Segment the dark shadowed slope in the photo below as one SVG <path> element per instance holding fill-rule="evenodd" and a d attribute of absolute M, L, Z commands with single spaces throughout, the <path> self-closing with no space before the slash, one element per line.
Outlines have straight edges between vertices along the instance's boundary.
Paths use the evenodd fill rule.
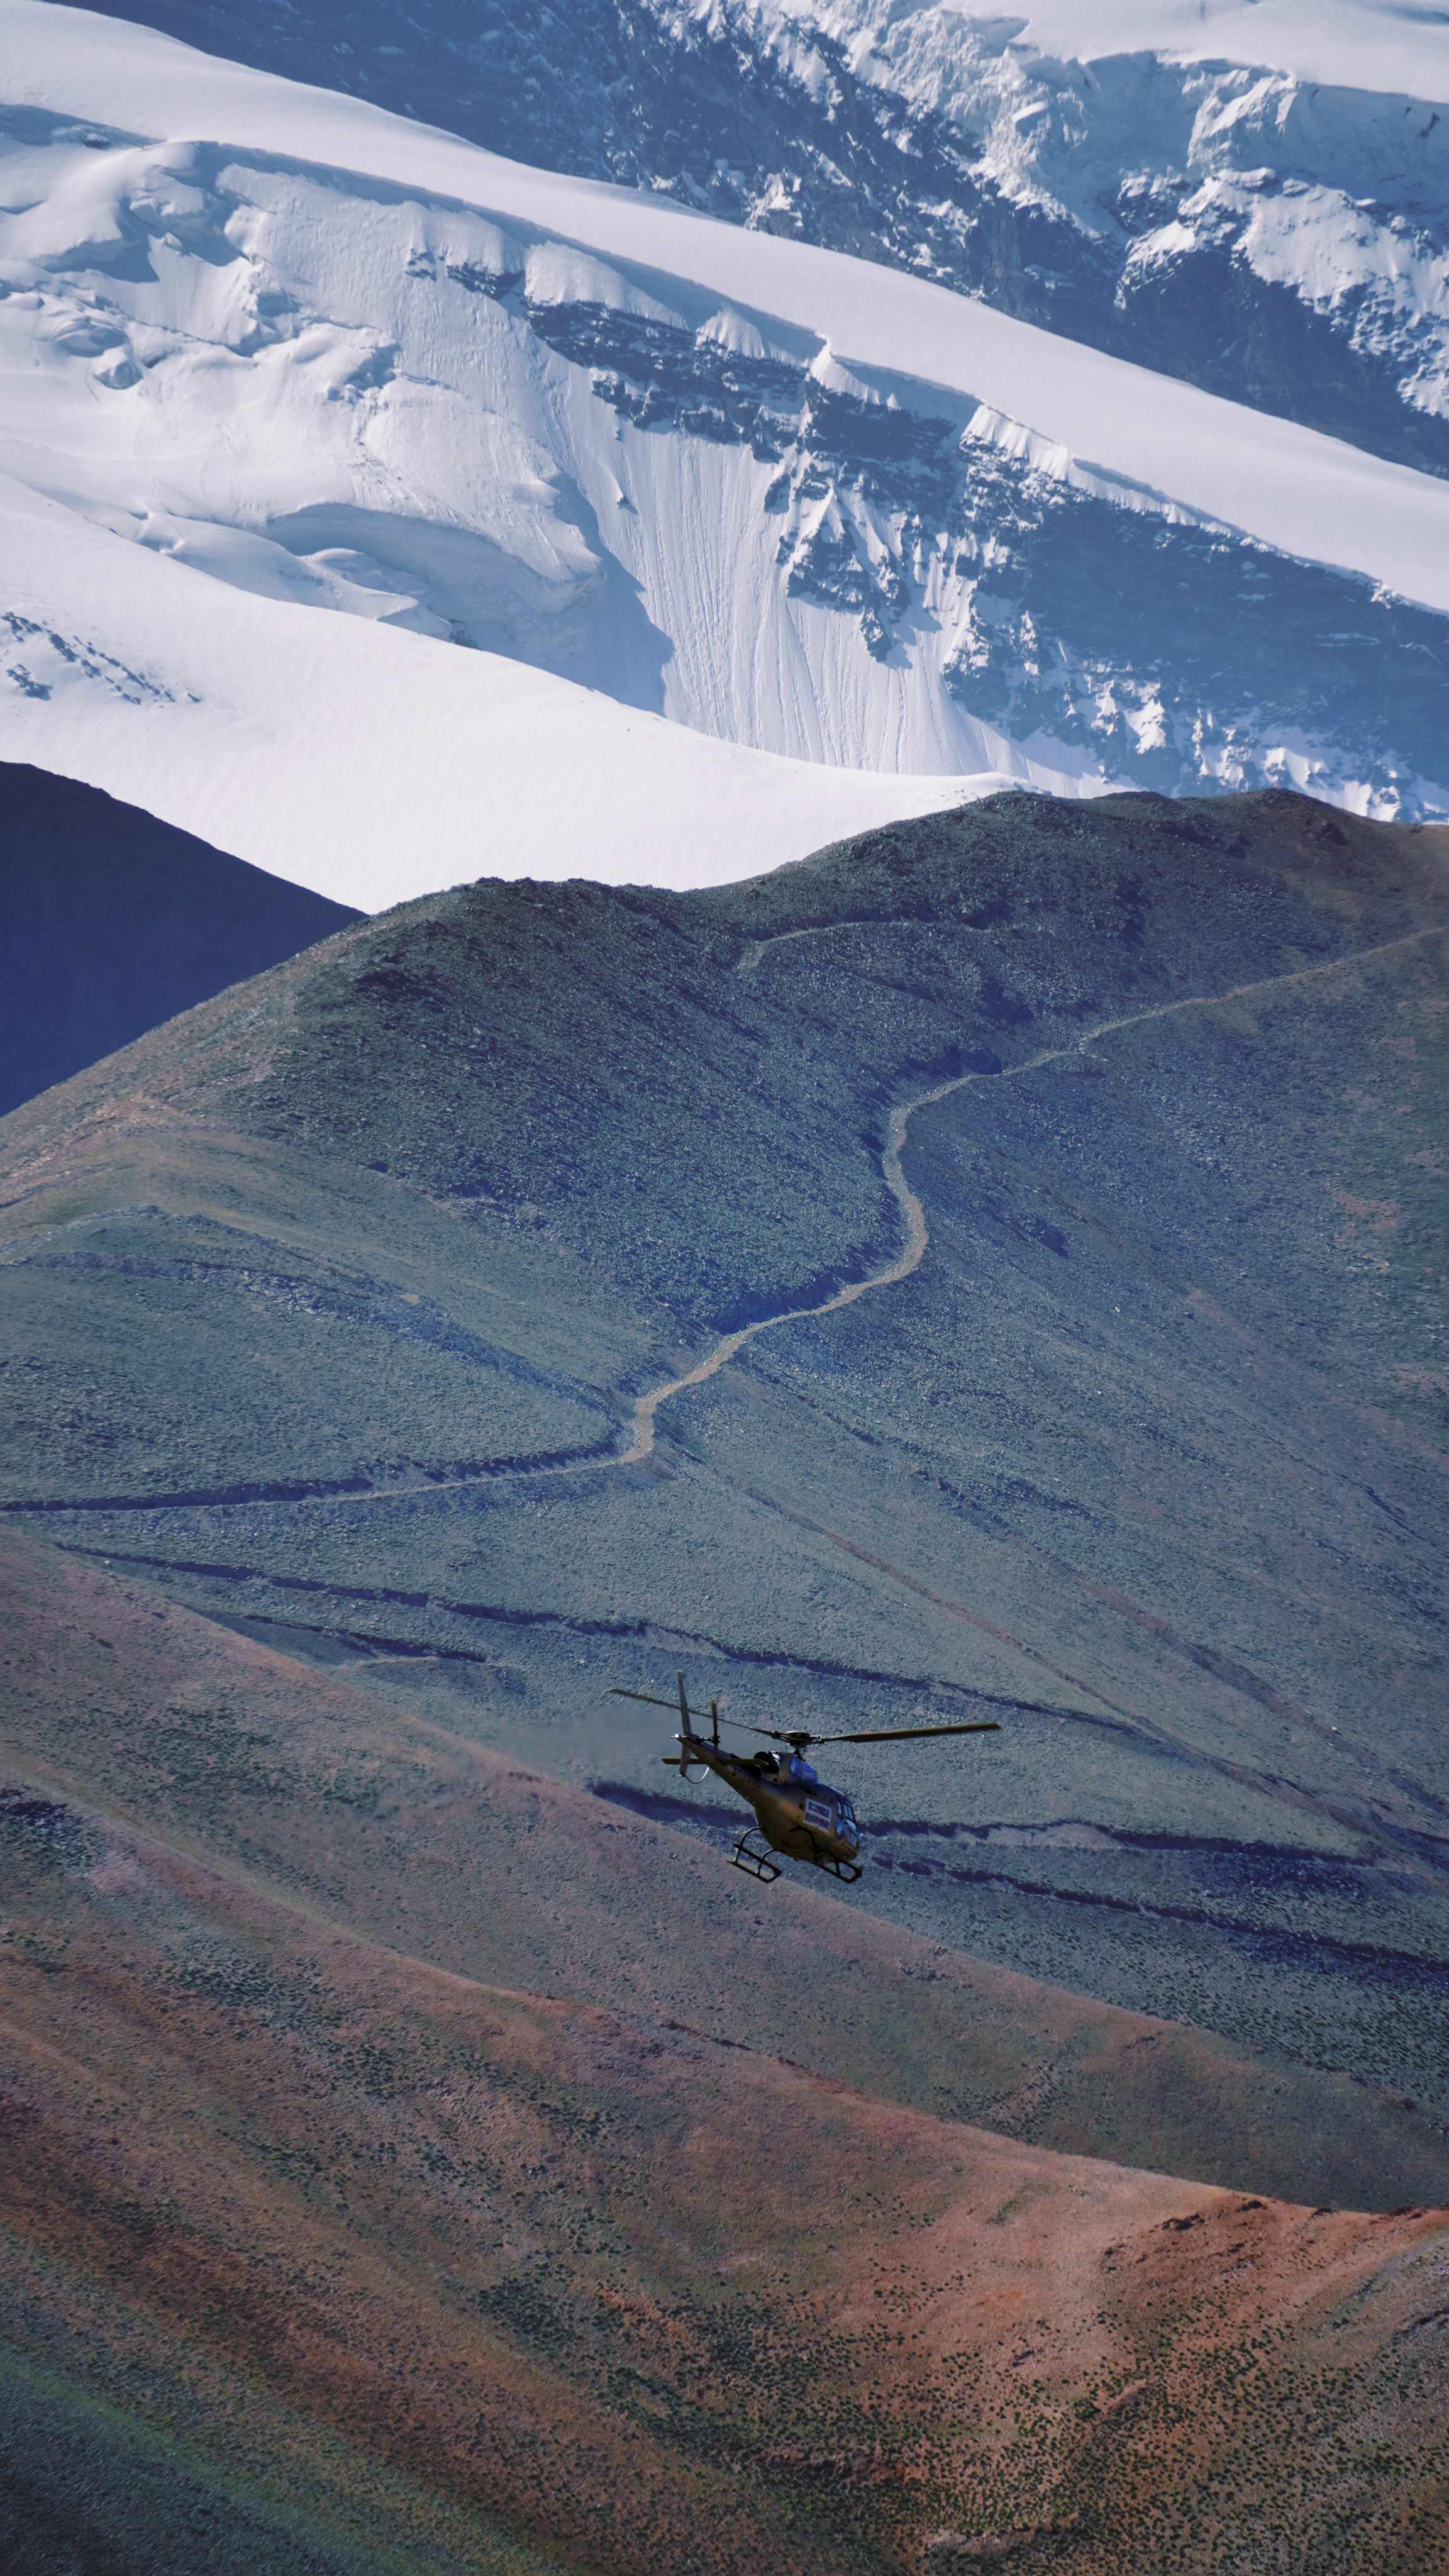
<path fill-rule="evenodd" d="M 249 865 L 95 788 L 18 763 L 0 763 L 0 1113 L 9 1110 L 202 1000 L 275 964 L 361 917 L 354 911 Z"/>

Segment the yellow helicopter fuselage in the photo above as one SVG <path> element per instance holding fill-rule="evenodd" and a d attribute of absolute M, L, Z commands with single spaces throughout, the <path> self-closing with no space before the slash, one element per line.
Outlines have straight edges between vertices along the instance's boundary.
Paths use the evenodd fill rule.
<path fill-rule="evenodd" d="M 695 1768 L 712 1773 L 753 1808 L 764 1841 L 783 1855 L 811 1863 L 849 1881 L 860 1873 L 860 1834 L 849 1795 L 821 1781 L 804 1756 L 792 1750 L 780 1756 L 762 1750 L 744 1759 L 693 1732 L 676 1736 L 680 1754 L 664 1758 L 687 1779 Z"/>
<path fill-rule="evenodd" d="M 861 1877 L 860 1832 L 849 1795 L 821 1781 L 805 1755 L 811 1743 L 875 1744 L 999 1732 L 996 1719 L 850 1731 L 818 1737 L 802 1727 L 787 1733 L 720 1716 L 717 1701 L 710 1702 L 710 1733 L 707 1738 L 695 1729 L 681 1671 L 676 1674 L 678 1711 L 683 1725 L 675 1740 L 681 1751 L 662 1758 L 685 1779 L 712 1773 L 752 1808 L 756 1822 L 742 1834 L 732 1853 L 733 1864 L 768 1884 L 782 1874 L 772 1852 L 811 1863 L 849 1886 Z M 718 1741 L 721 1723 L 766 1736 L 789 1749 L 780 1753 L 759 1750 L 747 1758 L 734 1755 Z M 675 1704 L 656 1693 L 614 1684 L 610 1695 L 665 1708 Z M 753 1846 L 757 1831 L 764 1848 Z"/>

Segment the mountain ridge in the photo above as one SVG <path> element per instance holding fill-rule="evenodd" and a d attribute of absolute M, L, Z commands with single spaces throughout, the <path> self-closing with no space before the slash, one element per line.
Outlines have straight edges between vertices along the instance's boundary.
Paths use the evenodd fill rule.
<path fill-rule="evenodd" d="M 201 1010 L 8 1121 L 3 1291 L 33 1365 L 7 1377 L 7 1515 L 146 1576 L 205 1612 L 351 1664 L 369 1689 L 424 1688 L 446 1724 L 628 1798 L 654 1785 L 652 1737 L 619 1719 L 605 1760 L 584 1677 L 670 1678 L 754 1721 L 783 1703 L 838 1730 L 1009 1699 L 1012 1739 L 930 1776 L 880 1760 L 867 1903 L 917 1929 L 1123 2005 L 1254 2037 L 1433 2103 L 1442 1994 L 1435 1636 L 1443 1447 L 1436 1267 L 1442 835 L 1356 822 L 1292 798 L 1068 807 L 1008 797 L 716 895 L 496 884 L 420 902 Z M 930 1246 L 889 1290 L 800 1313 L 900 1258 L 901 1210 L 882 1174 L 893 1104 L 947 1088 L 912 1117 L 897 1152 Z M 1392 1745 L 1375 1728 L 1382 1670 L 1396 1676 Z M 1158 1016 L 1077 1042 L 1126 1007 Z M 770 1329 L 721 1354 L 720 1338 L 770 1316 Z M 1276 1967 L 1266 2033 L 1256 1979 Z"/>
<path fill-rule="evenodd" d="M 485 882 L 365 920 L 170 1022 L 0 1121 L 0 1834 L 6 1850 L 7 2242 L 5 2539 L 77 2527 L 123 2568 L 220 2514 L 265 2576 L 638 2567 L 729 2573 L 766 2557 L 894 2571 L 1043 2548 L 1081 2576 L 1256 2569 L 1272 2543 L 1359 2568 L 1435 2566 L 1446 2470 L 1438 2357 L 1448 2145 L 1449 1846 L 1444 1833 L 1442 1220 L 1447 838 L 1286 797 L 1062 803 L 1008 794 L 713 892 Z M 669 1720 L 610 1691 L 669 1687 L 741 1724 L 834 1735 L 992 1715 L 996 1735 L 828 1749 L 861 1817 L 864 1877 L 850 1893 L 729 1868 L 739 1817 L 657 1778 Z M 876 1267 L 895 1284 L 801 1314 L 810 1283 Z M 721 1350 L 744 1307 L 770 1327 Z"/>

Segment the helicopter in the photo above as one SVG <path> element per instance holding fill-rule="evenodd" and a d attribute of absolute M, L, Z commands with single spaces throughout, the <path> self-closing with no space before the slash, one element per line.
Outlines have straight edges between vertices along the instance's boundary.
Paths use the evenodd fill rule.
<path fill-rule="evenodd" d="M 712 1773 L 753 1808 L 757 1823 L 746 1829 L 732 1849 L 732 1864 L 769 1885 L 782 1874 L 774 1852 L 814 1864 L 848 1886 L 862 1877 L 859 1828 L 850 1796 L 822 1781 L 806 1757 L 812 1744 L 859 1744 L 1000 1731 L 997 1720 L 814 1736 L 806 1730 L 779 1731 L 720 1718 L 716 1700 L 710 1702 L 711 1731 L 707 1737 L 695 1729 L 681 1673 L 676 1675 L 680 1753 L 661 1758 L 687 1781 Z M 721 1722 L 786 1747 L 780 1755 L 763 1748 L 743 1757 L 720 1744 Z M 674 1710 L 676 1701 L 616 1685 L 609 1693 Z"/>

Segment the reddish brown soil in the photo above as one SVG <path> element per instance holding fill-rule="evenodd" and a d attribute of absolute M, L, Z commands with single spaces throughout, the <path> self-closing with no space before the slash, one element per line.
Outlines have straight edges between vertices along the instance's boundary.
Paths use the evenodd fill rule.
<path fill-rule="evenodd" d="M 1432 2119 L 1389 2094 L 1049 1986 L 917 1938 L 805 1884 L 758 1889 L 702 1846 L 509 1761 L 172 1603 L 145 1583 L 108 1572 L 0 1525 L 0 1760 L 269 1888 L 310 1913 L 466 1977 L 620 2008 L 781 2055 L 880 2098 L 978 2123 L 1033 2143 L 1281 2195 L 1356 2206 L 1449 2200 L 1449 2145 Z"/>
<path fill-rule="evenodd" d="M 344 1820 L 394 1800 L 404 1766 L 415 1810 L 446 1817 L 465 1776 L 556 1862 L 571 1829 L 570 1801 L 417 1730 L 393 1743 L 353 1735 L 388 1722 L 341 1688 L 189 1620 L 167 1689 L 161 1667 L 187 1614 L 23 1547 L 10 1562 L 8 1699 L 16 1737 L 50 1710 L 58 1738 L 45 1765 L 12 1740 L 0 1981 L 7 2147 L 0 2159 L 11 2340 L 173 2424 L 199 2404 L 206 2426 L 234 2462 L 271 2445 L 273 2472 L 304 2482 L 324 2452 L 341 2482 L 415 2535 L 425 2514 L 470 2516 L 539 2544 L 564 2565 L 626 2571 L 944 2566 L 990 2555 L 1054 2553 L 1054 2564 L 1106 2571 L 1255 2566 L 1268 2514 L 1283 2565 L 1391 2570 L 1445 2565 L 1449 2214 L 1322 2212 L 1067 2155 L 868 2097 L 784 2058 L 793 1967 L 826 1949 L 805 1898 L 756 1955 L 747 1999 L 758 2048 L 680 2028 L 645 1999 L 655 1954 L 641 1938 L 615 2009 L 517 1992 L 340 1927 L 334 1913 L 371 1865 L 375 1904 L 411 1905 L 430 1940 L 449 1917 L 437 1893 L 440 1863 Z M 617 1905 L 685 1907 L 709 1880 L 709 1855 L 622 1823 L 607 1844 Z M 523 1871 L 492 1898 L 493 1938 L 537 1941 L 571 1920 L 552 1871 Z M 199 1781 L 230 1848 L 209 1862 L 185 1824 Z M 105 1750 L 120 1769 L 105 1797 L 57 1776 Z M 253 1767 L 218 1777 L 220 1729 Z M 934 1954 L 895 1944 L 894 2009 L 903 1970 Z M 291 1848 L 268 1810 L 311 1818 Z M 149 1728 L 136 1724 L 138 1686 L 156 1686 Z M 863 1988 L 888 1954 L 854 1951 Z M 406 1895 L 380 1892 L 390 1848 Z"/>

